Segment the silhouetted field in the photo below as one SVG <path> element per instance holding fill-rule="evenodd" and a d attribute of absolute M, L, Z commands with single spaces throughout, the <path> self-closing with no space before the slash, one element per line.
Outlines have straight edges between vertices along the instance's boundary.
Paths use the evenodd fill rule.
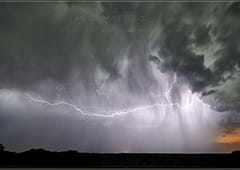
<path fill-rule="evenodd" d="M 76 151 L 56 152 L 52 152 L 41 149 L 33 149 L 20 153 L 11 152 L 5 151 L 0 151 L 0 167 L 240 167 L 240 151 L 236 151 L 230 154 L 146 154 L 124 153 L 115 154 L 103 153 L 80 153 Z"/>

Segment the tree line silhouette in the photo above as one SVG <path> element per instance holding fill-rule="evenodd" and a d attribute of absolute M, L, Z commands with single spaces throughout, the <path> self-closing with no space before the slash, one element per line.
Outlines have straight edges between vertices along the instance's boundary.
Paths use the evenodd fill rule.
<path fill-rule="evenodd" d="M 171 154 L 149 153 L 81 153 L 72 150 L 68 151 L 58 152 L 53 152 L 42 149 L 32 149 L 20 153 L 5 151 L 4 146 L 0 143 L 0 167 L 94 167 L 114 167 L 118 168 L 127 167 L 209 167 L 240 168 L 240 151 L 233 151 L 232 153 L 224 154 Z"/>

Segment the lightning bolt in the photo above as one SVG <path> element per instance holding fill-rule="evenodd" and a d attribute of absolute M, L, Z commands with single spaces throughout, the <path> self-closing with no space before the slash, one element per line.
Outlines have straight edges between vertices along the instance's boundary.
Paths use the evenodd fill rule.
<path fill-rule="evenodd" d="M 29 94 L 26 94 L 26 95 L 30 100 L 38 103 L 42 103 L 51 106 L 57 106 L 64 105 L 69 107 L 80 113 L 81 115 L 88 116 L 101 117 L 108 118 L 112 118 L 118 116 L 120 116 L 128 114 L 139 111 L 150 109 L 156 107 L 165 107 L 176 106 L 180 107 L 180 105 L 176 103 L 166 104 L 160 103 L 156 103 L 149 105 L 142 106 L 131 108 L 121 110 L 117 111 L 108 112 L 108 114 L 102 114 L 98 113 L 90 112 L 85 111 L 77 106 L 71 103 L 63 101 L 59 101 L 52 103 L 39 97 L 40 98 L 36 98 Z"/>
<path fill-rule="evenodd" d="M 163 94 L 159 94 L 151 93 L 151 95 L 155 98 L 159 98 L 164 97 L 168 103 L 172 103 L 170 97 L 171 90 L 174 88 L 177 83 L 177 79 L 176 74 L 174 74 L 173 79 L 169 85 L 168 89 Z"/>
<path fill-rule="evenodd" d="M 39 96 L 37 97 L 33 97 L 31 94 L 27 93 L 26 95 L 30 101 L 34 101 L 33 102 L 45 104 L 49 106 L 58 106 L 63 105 L 73 109 L 74 110 L 78 112 L 82 115 L 86 116 L 99 117 L 108 118 L 112 118 L 118 116 L 120 116 L 133 113 L 136 112 L 151 109 L 157 107 L 169 107 L 176 106 L 181 109 L 183 109 L 183 108 L 180 104 L 176 103 L 172 103 L 170 99 L 170 93 L 172 89 L 176 83 L 176 75 L 175 75 L 173 80 L 170 84 L 168 89 L 167 90 L 164 94 L 165 97 L 167 101 L 167 103 L 155 103 L 147 105 L 134 107 L 135 108 L 127 108 L 120 110 L 115 111 L 111 109 L 109 110 L 111 111 L 104 111 L 106 110 L 99 111 L 101 109 L 97 108 L 98 112 L 93 112 L 87 111 L 87 109 L 86 108 L 82 108 L 76 105 L 69 101 L 71 101 L 68 96 L 68 101 L 59 100 L 53 103 L 43 99 Z M 103 92 L 101 91 L 104 85 L 105 85 L 105 80 L 104 82 L 101 86 L 100 89 L 97 89 L 97 93 L 100 95 L 105 96 L 108 100 L 109 98 L 109 96 Z"/>

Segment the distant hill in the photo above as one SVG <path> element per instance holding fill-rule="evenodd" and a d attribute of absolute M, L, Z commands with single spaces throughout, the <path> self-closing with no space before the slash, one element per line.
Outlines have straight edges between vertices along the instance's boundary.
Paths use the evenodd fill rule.
<path fill-rule="evenodd" d="M 230 154 L 148 154 L 126 153 L 111 153 L 80 153 L 76 151 L 52 152 L 42 149 L 30 149 L 30 150 L 20 153 L 5 151 L 0 151 L 0 167 L 226 167 L 236 167 L 240 168 L 240 151 L 234 151 Z"/>
<path fill-rule="evenodd" d="M 237 151 L 233 151 L 232 154 L 238 154 L 239 155 L 240 154 L 240 150 L 235 150 Z"/>

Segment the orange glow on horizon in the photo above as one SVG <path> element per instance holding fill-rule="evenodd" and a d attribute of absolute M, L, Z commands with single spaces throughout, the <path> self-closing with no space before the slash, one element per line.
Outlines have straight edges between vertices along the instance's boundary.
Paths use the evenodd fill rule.
<path fill-rule="evenodd" d="M 230 144 L 231 143 L 236 143 L 240 142 L 240 128 L 235 128 L 237 129 L 232 129 L 234 130 L 229 133 L 224 132 L 220 132 L 219 136 L 216 137 L 215 142 L 220 143 Z"/>

